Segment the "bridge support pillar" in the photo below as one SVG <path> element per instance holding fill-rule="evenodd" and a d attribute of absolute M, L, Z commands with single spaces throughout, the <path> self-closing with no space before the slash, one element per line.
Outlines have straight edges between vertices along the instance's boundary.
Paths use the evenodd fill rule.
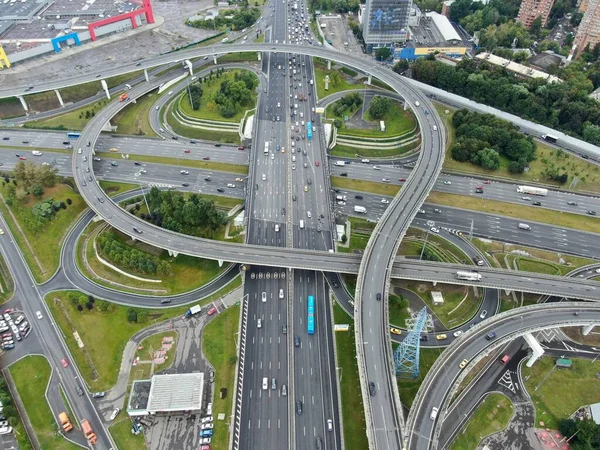
<path fill-rule="evenodd" d="M 222 267 L 224 263 L 224 261 L 222 260 L 218 260 L 219 267 Z"/>
<path fill-rule="evenodd" d="M 437 284 L 437 281 L 434 281 L 433 284 L 434 288 Z"/>
<path fill-rule="evenodd" d="M 532 367 L 535 362 L 544 354 L 544 350 L 535 338 L 529 332 L 523 336 L 525 340 L 533 351 L 532 355 L 526 363 L 527 367 Z"/>
<path fill-rule="evenodd" d="M 25 111 L 28 112 L 28 106 L 23 96 L 20 95 L 16 97 L 20 100 L 20 101 Z"/>
<path fill-rule="evenodd" d="M 257 52 L 257 57 L 258 61 L 261 61 L 262 57 L 262 53 L 261 52 Z"/>
<path fill-rule="evenodd" d="M 148 73 L 147 69 L 144 69 L 144 74 L 146 82 L 149 82 L 149 80 L 150 82 Z"/>
<path fill-rule="evenodd" d="M 64 103 L 61 95 L 58 89 L 53 90 L 55 91 L 56 95 L 61 106 L 62 107 L 64 107 Z"/>
<path fill-rule="evenodd" d="M 193 77 L 193 68 L 192 63 L 188 60 L 186 59 L 184 62 L 189 71 L 191 77 L 192 75 Z"/>
<path fill-rule="evenodd" d="M 365 84 L 370 85 L 372 84 L 372 75 L 368 75 L 367 83 Z"/>
<path fill-rule="evenodd" d="M 512 291 L 513 290 L 505 289 L 504 291 L 507 296 L 511 295 Z"/>
<path fill-rule="evenodd" d="M 591 324 L 582 328 L 582 333 L 584 336 L 589 334 L 592 330 L 595 327 L 599 325 L 597 324 Z"/>
<path fill-rule="evenodd" d="M 106 95 L 107 99 L 111 100 L 110 99 L 110 94 L 109 89 L 105 80 L 103 79 L 101 80 L 100 80 L 102 88 L 104 91 Z"/>
<path fill-rule="evenodd" d="M 213 62 L 216 66 L 217 62 L 217 56 L 215 55 L 213 55 Z"/>
<path fill-rule="evenodd" d="M 327 63 L 327 69 L 330 70 L 331 70 L 331 60 L 328 60 Z"/>
<path fill-rule="evenodd" d="M 174 251 L 170 250 L 168 250 L 168 252 L 169 256 L 176 257 L 179 255 L 179 252 Z"/>

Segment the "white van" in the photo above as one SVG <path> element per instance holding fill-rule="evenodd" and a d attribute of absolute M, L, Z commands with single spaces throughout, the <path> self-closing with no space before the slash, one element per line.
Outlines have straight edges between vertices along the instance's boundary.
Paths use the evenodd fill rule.
<path fill-rule="evenodd" d="M 262 388 L 263 390 L 267 390 L 268 388 L 268 378 L 266 377 L 264 377 L 262 383 Z"/>
<path fill-rule="evenodd" d="M 526 230 L 531 230 L 531 227 L 527 224 L 523 223 L 519 223 L 518 226 L 519 229 Z"/>
<path fill-rule="evenodd" d="M 299 225 L 300 229 L 304 229 L 304 220 L 300 220 L 299 223 Z"/>

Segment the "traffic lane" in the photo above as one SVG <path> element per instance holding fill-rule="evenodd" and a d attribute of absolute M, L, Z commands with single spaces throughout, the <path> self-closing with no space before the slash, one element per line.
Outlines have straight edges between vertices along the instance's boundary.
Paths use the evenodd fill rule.
<path fill-rule="evenodd" d="M 557 210 L 581 214 L 586 214 L 588 210 L 600 211 L 600 197 L 589 196 L 567 192 L 549 190 L 547 196 L 535 196 L 517 192 L 517 184 L 494 181 L 486 185 L 486 180 L 454 175 L 442 174 L 435 183 L 434 190 L 440 192 L 455 194 L 477 198 L 529 205 L 534 201 L 540 201 L 542 208 Z M 371 181 L 381 182 L 385 179 L 390 184 L 402 186 L 410 174 L 410 169 L 385 165 L 349 164 L 340 167 L 334 164 L 341 159 L 330 158 L 333 162 L 331 169 L 332 176 L 340 176 L 345 172 L 349 178 Z M 475 192 L 478 187 L 483 193 Z"/>

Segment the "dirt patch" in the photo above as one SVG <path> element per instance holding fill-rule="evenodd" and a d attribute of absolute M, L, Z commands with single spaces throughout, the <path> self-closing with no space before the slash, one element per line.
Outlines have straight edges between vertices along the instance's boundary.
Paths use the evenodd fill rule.
<path fill-rule="evenodd" d="M 596 327 L 586 337 L 582 333 L 582 327 L 567 327 L 562 329 L 563 333 L 574 341 L 586 345 L 590 345 L 595 346 L 600 345 L 600 328 Z"/>

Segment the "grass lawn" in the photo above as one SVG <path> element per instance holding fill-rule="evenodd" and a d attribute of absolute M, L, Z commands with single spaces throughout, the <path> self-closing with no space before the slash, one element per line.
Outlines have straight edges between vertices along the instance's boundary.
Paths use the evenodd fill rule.
<path fill-rule="evenodd" d="M 91 223 L 82 234 L 77 245 L 77 262 L 80 269 L 87 277 L 109 287 L 115 286 L 98 278 L 98 276 L 118 284 L 132 288 L 132 292 L 139 292 L 133 288 L 155 290 L 157 295 L 162 295 L 183 293 L 200 287 L 213 280 L 229 267 L 228 263 L 219 268 L 218 261 L 192 257 L 187 255 L 180 255 L 176 257 L 169 256 L 167 251 L 139 241 L 132 242 L 129 237 L 114 229 L 108 229 L 117 236 L 117 241 L 131 249 L 135 249 L 139 251 L 159 258 L 169 263 L 172 269 L 172 275 L 165 276 L 144 274 L 114 262 L 105 256 L 104 257 L 121 269 L 128 273 L 145 278 L 163 281 L 159 283 L 146 282 L 125 276 L 101 263 L 95 256 L 93 245 L 96 236 L 94 232 L 94 238 L 88 240 L 85 249 L 86 260 L 94 273 L 90 272 L 82 260 L 85 241 L 101 223 Z"/>
<path fill-rule="evenodd" d="M 116 182 L 110 181 L 100 180 L 99 183 L 101 188 L 111 197 L 131 190 L 138 189 L 141 187 L 137 184 Z"/>
<path fill-rule="evenodd" d="M 332 187 L 347 189 L 363 192 L 370 192 L 372 193 L 390 196 L 395 196 L 400 191 L 401 187 L 387 183 L 384 183 L 362 180 L 351 179 L 346 177 L 340 177 L 332 176 L 331 181 Z"/>
<path fill-rule="evenodd" d="M 1 288 L 0 295 L 0 304 L 10 299 L 14 291 L 14 281 L 12 278 L 5 261 L 4 257 L 0 255 L 0 284 Z"/>
<path fill-rule="evenodd" d="M 352 328 L 353 321 L 340 306 L 336 303 L 333 308 L 334 319 L 335 323 L 347 323 L 351 325 L 350 331 L 333 333 L 337 352 L 338 377 L 340 388 L 340 398 L 342 413 L 344 439 L 346 450 L 362 450 L 368 448 L 365 419 L 356 357 L 356 349 L 354 332 Z"/>
<path fill-rule="evenodd" d="M 165 363 L 154 365 L 154 372 L 155 374 L 171 366 L 175 353 L 177 341 L 177 333 L 174 331 L 168 331 L 166 332 L 158 333 L 150 336 L 141 341 L 135 356 L 139 357 L 140 361 L 148 361 L 152 360 L 154 352 L 162 347 L 162 339 L 165 337 L 173 337 L 173 344 L 170 350 L 166 351 Z"/>
<path fill-rule="evenodd" d="M 555 365 L 555 359 L 551 357 L 543 357 L 530 368 L 522 366 L 523 374 L 525 380 L 525 386 L 533 401 L 536 411 L 536 421 L 535 426 L 539 426 L 539 422 L 543 420 L 546 428 L 557 429 L 559 420 L 568 417 L 581 406 L 595 403 L 600 401 L 600 385 L 595 374 L 600 371 L 600 361 L 592 361 L 581 359 L 572 359 L 573 363 L 571 369 L 553 369 Z"/>
<path fill-rule="evenodd" d="M 197 168 L 207 170 L 214 170 L 233 173 L 248 174 L 248 165 L 232 164 L 192 159 L 183 157 L 179 158 L 171 157 L 162 157 L 147 155 L 138 155 L 130 154 L 130 159 L 135 159 L 136 161 L 152 163 L 173 165 L 188 168 Z M 97 155 L 103 158 L 112 159 L 119 161 L 115 156 L 115 153 L 105 152 L 98 152 Z"/>
<path fill-rule="evenodd" d="M 336 85 L 333 85 L 330 81 L 327 92 L 325 89 L 325 76 L 337 70 L 334 69 L 328 71 L 326 65 L 313 59 L 314 63 L 314 72 L 315 78 L 314 82 L 316 85 L 318 98 L 321 99 L 328 95 L 345 90 L 360 89 L 364 88 L 365 84 L 357 84 L 348 82 L 344 77 L 347 77 L 343 72 L 339 71 L 341 78 L 340 82 Z"/>
<path fill-rule="evenodd" d="M 110 102 L 106 99 L 102 99 L 102 100 L 67 113 L 45 119 L 37 120 L 25 123 L 24 128 L 52 129 L 65 130 L 82 130 L 92 118 L 92 114 L 97 113 Z M 90 114 L 86 118 L 86 113 Z"/>
<path fill-rule="evenodd" d="M 225 55 L 219 57 L 218 60 L 219 64 L 235 62 L 258 61 L 257 52 L 244 52 L 242 53 L 232 53 Z M 263 36 L 265 35 L 260 35 Z M 264 41 L 264 36 L 263 39 Z"/>
<path fill-rule="evenodd" d="M 521 257 L 519 257 L 516 259 L 519 270 L 524 271 L 541 273 L 553 275 L 561 275 L 561 268 L 554 264 L 544 261 Z"/>
<path fill-rule="evenodd" d="M 433 348 L 421 348 L 419 356 L 419 376 L 414 379 L 410 379 L 398 378 L 397 381 L 402 404 L 409 408 L 411 407 L 419 388 L 423 380 L 429 371 L 435 360 L 439 357 L 443 350 L 442 348 L 437 349 Z M 394 349 L 396 348 L 397 344 L 394 344 Z"/>
<path fill-rule="evenodd" d="M 254 39 L 253 42 L 258 43 L 263 43 L 265 38 L 265 34 L 263 33 L 259 35 L 259 37 Z"/>
<path fill-rule="evenodd" d="M 190 105 L 188 96 L 185 91 L 180 95 L 178 100 L 181 111 L 190 117 L 225 122 L 232 122 L 239 123 L 244 116 L 246 110 L 254 108 L 256 104 L 256 94 L 254 90 L 252 93 L 252 99 L 249 104 L 250 106 L 241 108 L 234 117 L 226 118 L 219 113 L 218 106 L 214 102 L 214 98 L 219 91 L 222 83 L 227 80 L 232 82 L 236 73 L 241 73 L 243 70 L 226 70 L 219 78 L 213 77 L 213 80 L 208 80 L 202 83 L 203 93 L 199 110 L 193 110 Z M 228 56 L 237 58 L 238 54 L 228 55 L 219 59 L 221 61 Z M 256 53 L 253 54 L 256 59 Z"/>
<path fill-rule="evenodd" d="M 221 313 L 208 323 L 203 331 L 202 348 L 204 354 L 215 369 L 215 380 L 214 384 L 215 394 L 213 401 L 213 416 L 217 417 L 222 412 L 225 416 L 225 421 L 216 420 L 211 446 L 217 449 L 226 449 L 229 441 L 228 424 L 231 419 L 237 355 L 237 335 L 239 327 L 240 306 L 232 306 Z M 221 400 L 219 393 L 222 388 L 227 388 L 227 396 Z"/>
<path fill-rule="evenodd" d="M 419 142 L 413 143 L 406 146 L 398 146 L 400 147 L 382 149 L 376 148 L 356 148 L 340 144 L 336 144 L 334 148 L 329 151 L 332 156 L 347 157 L 357 157 L 376 158 L 385 158 L 403 155 L 414 150 L 421 140 L 419 138 Z M 370 144 L 365 143 L 365 147 Z"/>
<path fill-rule="evenodd" d="M 533 221 L 591 232 L 600 233 L 600 220 L 591 216 L 564 212 L 538 207 L 503 202 L 454 194 L 450 194 L 438 192 L 431 192 L 427 198 L 426 202 L 443 206 L 445 205 L 470 210 L 481 211 L 490 214 L 496 214 L 523 220 L 524 221 Z M 534 223 L 531 227 L 535 227 Z"/>
<path fill-rule="evenodd" d="M 23 231 L 24 237 L 16 226 L 8 212 L 8 207 L 0 201 L 0 209 L 16 240 L 36 280 L 41 283 L 51 277 L 58 268 L 62 242 L 64 237 L 80 214 L 87 206 L 79 194 L 74 193 L 69 186 L 62 184 L 57 184 L 54 188 L 46 188 L 40 200 L 36 199 L 31 195 L 25 197 L 24 203 L 17 202 L 10 208 Z M 28 221 L 33 220 L 34 216 L 31 212 L 31 207 L 41 201 L 52 197 L 56 201 L 65 201 L 71 198 L 72 204 L 67 209 L 58 211 L 54 217 L 48 221 L 43 233 L 35 232 L 24 224 Z M 6 186 L 0 187 L 0 191 L 5 200 L 8 196 Z M 33 255 L 25 241 L 27 240 L 33 251 Z M 35 257 L 39 260 L 41 266 L 36 262 Z"/>
<path fill-rule="evenodd" d="M 401 297 L 393 294 L 388 294 L 389 310 L 389 320 L 391 324 L 401 327 L 405 327 L 405 320 L 411 317 L 410 316 L 407 305 L 403 307 L 402 306 L 403 301 Z"/>
<path fill-rule="evenodd" d="M 139 450 L 147 448 L 145 443 L 144 434 L 142 433 L 135 435 L 131 433 L 132 423 L 131 419 L 128 417 L 120 417 L 122 418 L 108 428 L 114 440 L 116 445 L 119 450 Z"/>
<path fill-rule="evenodd" d="M 138 331 L 156 322 L 164 321 L 174 317 L 181 316 L 190 306 L 186 306 L 157 310 L 136 308 L 136 310 L 146 312 L 149 320 L 144 323 L 128 323 L 127 318 L 128 307 L 111 304 L 106 312 L 99 312 L 96 305 L 90 312 L 85 307 L 83 312 L 78 312 L 67 296 L 67 291 L 55 291 L 47 295 L 45 299 L 54 318 L 65 337 L 66 342 L 85 380 L 93 391 L 107 390 L 113 387 L 117 379 L 123 351 L 129 338 Z M 54 302 L 55 297 L 59 299 L 69 319 L 78 333 L 88 352 L 92 362 L 97 372 L 97 378 L 93 380 L 93 368 L 86 359 L 83 351 L 78 346 L 73 336 L 73 332 L 62 309 Z M 200 304 L 208 303 L 239 286 L 241 282 L 238 276 L 234 281 L 215 294 L 202 300 Z M 78 296 L 83 294 L 75 290 Z"/>
<path fill-rule="evenodd" d="M 64 439 L 57 432 L 57 425 L 52 412 L 45 398 L 45 393 L 51 373 L 51 368 L 45 357 L 39 356 L 28 356 L 9 366 L 9 370 L 18 392 L 42 449 L 59 449 L 73 450 L 81 448 Z"/>
<path fill-rule="evenodd" d="M 497 393 L 492 393 L 487 396 L 477 408 L 471 417 L 463 433 L 459 433 L 449 449 L 454 450 L 471 450 L 476 448 L 483 437 L 502 430 L 507 427 L 513 414 L 513 406 L 511 401 L 505 395 Z"/>
<path fill-rule="evenodd" d="M 368 108 L 364 113 L 363 119 L 376 125 L 376 129 L 342 128 L 339 132 L 340 135 L 346 135 L 364 137 L 389 137 L 402 135 L 415 129 L 416 124 L 416 120 L 411 110 L 404 110 L 398 101 L 393 101 L 391 110 L 381 119 L 375 119 L 371 117 Z M 379 128 L 379 124 L 380 120 L 385 121 L 385 130 L 383 133 Z"/>
<path fill-rule="evenodd" d="M 233 143 L 237 144 L 241 141 L 238 132 L 231 132 L 212 129 L 195 128 L 184 125 L 177 120 L 173 114 L 174 103 L 171 103 L 167 108 L 167 121 L 172 130 L 177 134 L 192 139 L 200 139 L 225 143 Z"/>
<path fill-rule="evenodd" d="M 145 95 L 135 103 L 130 103 L 111 120 L 111 124 L 118 126 L 116 133 L 130 135 L 153 136 L 157 136 L 149 122 L 149 114 L 153 104 L 160 98 L 154 91 Z"/>

